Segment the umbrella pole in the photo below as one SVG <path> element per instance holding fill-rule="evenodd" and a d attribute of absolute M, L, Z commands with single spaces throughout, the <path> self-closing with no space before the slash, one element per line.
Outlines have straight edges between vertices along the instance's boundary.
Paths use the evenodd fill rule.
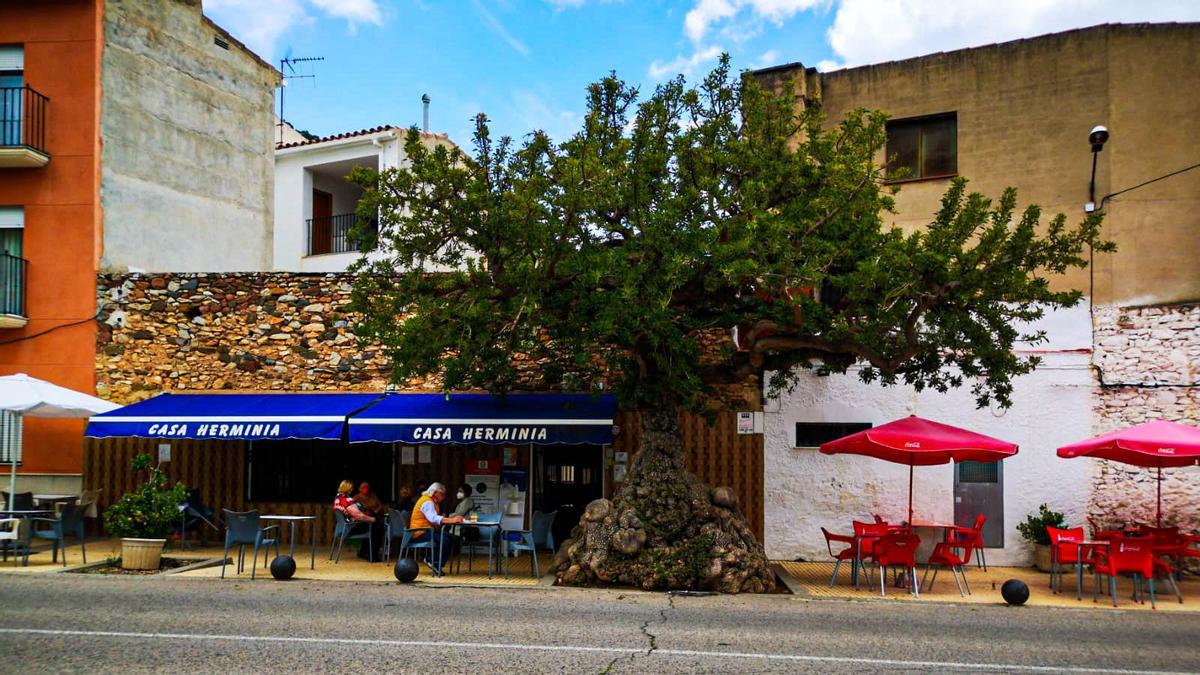
<path fill-rule="evenodd" d="M 10 510 L 14 509 L 16 474 L 16 448 L 10 447 L 12 433 L 7 433 L 5 436 L 5 443 L 9 445 L 10 475 L 9 496 L 4 507 Z M 14 412 L 10 417 L 10 421 L 18 418 Z"/>
<path fill-rule="evenodd" d="M 1162 472 L 1161 467 L 1158 467 L 1157 472 L 1157 506 L 1156 527 L 1161 528 L 1161 492 Z"/>
<path fill-rule="evenodd" d="M 913 470 L 914 466 L 910 463 L 910 477 L 909 484 L 908 507 L 908 518 L 907 522 L 910 529 L 912 528 L 913 517 L 912 519 L 913 511 L 912 506 L 913 484 Z"/>

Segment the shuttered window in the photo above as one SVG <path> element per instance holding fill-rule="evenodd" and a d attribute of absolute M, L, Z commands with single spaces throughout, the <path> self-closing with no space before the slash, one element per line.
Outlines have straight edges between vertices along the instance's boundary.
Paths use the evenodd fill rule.
<path fill-rule="evenodd" d="M 0 72 L 7 71 L 24 71 L 24 61 L 23 46 L 19 45 L 0 45 Z"/>

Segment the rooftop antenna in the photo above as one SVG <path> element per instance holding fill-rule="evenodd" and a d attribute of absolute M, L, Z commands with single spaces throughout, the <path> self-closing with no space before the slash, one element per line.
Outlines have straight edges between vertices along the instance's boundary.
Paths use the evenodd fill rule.
<path fill-rule="evenodd" d="M 286 56 L 280 60 L 280 71 L 282 76 L 279 99 L 279 138 L 278 143 L 283 143 L 283 131 L 285 122 L 284 113 L 284 107 L 285 91 L 288 80 L 293 79 L 315 79 L 317 75 L 297 73 L 295 65 L 299 63 L 323 61 L 325 57 L 300 57 L 294 58 Z"/>
<path fill-rule="evenodd" d="M 429 108 L 431 99 L 428 94 L 423 94 L 421 99 L 423 104 L 423 127 L 422 129 L 425 133 L 429 132 Z"/>

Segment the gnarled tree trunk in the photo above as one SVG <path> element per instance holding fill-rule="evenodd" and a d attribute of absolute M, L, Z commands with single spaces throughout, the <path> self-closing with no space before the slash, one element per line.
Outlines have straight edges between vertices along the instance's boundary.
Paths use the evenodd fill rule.
<path fill-rule="evenodd" d="M 729 593 L 773 591 L 776 583 L 761 544 L 756 540 L 729 487 L 708 488 L 686 469 L 677 411 L 669 407 L 642 411 L 641 449 L 613 500 L 600 499 L 589 504 L 579 524 L 557 552 L 555 569 L 559 583 L 567 585 L 633 585 L 647 590 L 664 589 L 710 590 Z"/>

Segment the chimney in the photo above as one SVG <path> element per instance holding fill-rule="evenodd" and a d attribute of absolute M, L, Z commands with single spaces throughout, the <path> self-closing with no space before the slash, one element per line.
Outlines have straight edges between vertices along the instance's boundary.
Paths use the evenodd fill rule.
<path fill-rule="evenodd" d="M 429 107 L 431 99 L 427 94 L 423 94 L 421 99 L 423 104 L 423 132 L 429 132 Z"/>

